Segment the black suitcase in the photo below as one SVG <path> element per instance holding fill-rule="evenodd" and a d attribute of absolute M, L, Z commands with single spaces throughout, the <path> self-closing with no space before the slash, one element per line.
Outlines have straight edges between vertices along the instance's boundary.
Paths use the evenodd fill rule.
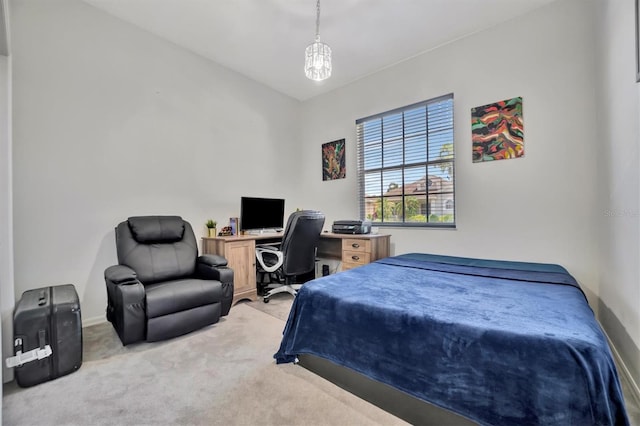
<path fill-rule="evenodd" d="M 14 311 L 14 353 L 18 355 L 22 353 L 22 361 L 27 360 L 23 365 L 19 359 L 15 369 L 15 377 L 18 385 L 22 387 L 32 386 L 76 371 L 82 365 L 82 334 L 80 305 L 75 287 L 71 284 L 67 284 L 24 291 Z"/>

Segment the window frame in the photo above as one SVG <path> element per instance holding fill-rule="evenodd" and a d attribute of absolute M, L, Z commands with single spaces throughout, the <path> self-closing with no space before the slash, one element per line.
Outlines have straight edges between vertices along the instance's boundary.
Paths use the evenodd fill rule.
<path fill-rule="evenodd" d="M 360 217 L 366 220 L 365 176 L 367 172 L 380 171 L 381 175 L 380 182 L 382 187 L 385 171 L 400 171 L 402 178 L 402 192 L 400 196 L 402 200 L 402 222 L 371 221 L 373 226 L 405 228 L 427 228 L 434 229 L 451 228 L 456 229 L 457 217 L 455 179 L 455 125 L 454 94 L 450 93 L 441 96 L 383 112 L 362 118 L 356 120 L 356 130 L 358 173 L 358 198 Z M 406 125 L 404 114 L 402 120 L 402 158 L 401 163 L 388 166 L 384 166 L 384 143 L 383 126 L 381 122 L 381 152 L 380 167 L 372 168 L 365 170 L 365 137 L 360 130 L 361 124 L 391 116 L 425 106 L 427 111 L 430 104 L 451 100 L 451 133 L 452 155 L 450 159 L 438 158 L 434 160 L 429 160 L 429 124 L 428 113 L 425 125 L 426 153 L 426 158 L 424 162 L 412 163 L 407 163 L 405 156 L 406 141 L 405 132 Z M 428 174 L 429 167 L 451 162 L 451 192 L 435 193 L 441 195 L 451 194 L 453 198 L 442 200 L 443 208 L 449 200 L 453 202 L 452 214 L 453 222 L 429 222 L 428 217 L 426 222 L 406 222 L 405 207 L 405 199 L 407 195 L 404 190 L 407 185 L 405 181 L 405 170 L 421 166 L 426 168 L 425 183 L 430 182 L 432 176 Z M 429 184 L 425 194 L 425 209 L 429 204 Z M 379 197 L 384 201 L 384 191 Z M 422 213 L 422 203 L 419 209 Z"/>

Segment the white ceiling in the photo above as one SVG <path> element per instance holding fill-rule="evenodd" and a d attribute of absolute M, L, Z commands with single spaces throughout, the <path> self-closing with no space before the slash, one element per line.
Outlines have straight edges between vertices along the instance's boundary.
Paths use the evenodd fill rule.
<path fill-rule="evenodd" d="M 454 40 L 493 26 L 556 0 L 321 0 L 320 36 L 323 41 L 330 45 L 333 51 L 333 74 L 330 79 L 320 83 L 305 79 L 303 68 L 305 47 L 314 40 L 315 28 L 316 0 L 83 0 L 94 6 L 294 98 L 304 100 L 347 84 L 389 66 Z M 499 46 L 487 46 L 487 54 L 496 56 Z M 505 34 L 505 38 L 518 35 Z"/>

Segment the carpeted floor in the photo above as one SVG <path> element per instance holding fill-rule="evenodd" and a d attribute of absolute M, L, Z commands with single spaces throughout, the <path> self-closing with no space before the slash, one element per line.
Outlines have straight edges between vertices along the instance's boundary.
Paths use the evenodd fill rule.
<path fill-rule="evenodd" d="M 12 382 L 4 386 L 3 421 L 4 425 L 213 425 L 217 424 L 264 425 L 386 425 L 405 423 L 392 415 L 360 399 L 301 367 L 292 364 L 276 365 L 272 357 L 278 347 L 291 300 L 291 296 L 283 295 L 266 304 L 261 301 L 236 304 L 228 316 L 215 325 L 182 337 L 159 343 L 141 343 L 123 347 L 109 323 L 85 328 L 83 334 L 84 342 L 83 365 L 77 372 L 30 388 L 20 388 Z"/>
<path fill-rule="evenodd" d="M 393 425 L 406 423 L 394 416 L 351 394 L 301 367 L 292 364 L 276 365 L 272 357 L 279 345 L 283 328 L 293 300 L 289 294 L 274 295 L 268 305 L 260 301 L 242 302 L 233 307 L 230 315 L 215 325 L 179 338 L 157 343 L 140 343 L 123 347 L 109 323 L 85 328 L 83 332 L 84 347 L 82 368 L 73 374 L 29 388 L 19 388 L 14 382 L 4 385 L 3 412 L 4 425 L 303 425 Z M 627 405 L 632 425 L 640 426 L 640 410 L 624 387 L 627 398 Z"/>
<path fill-rule="evenodd" d="M 264 303 L 261 298 L 253 302 L 239 302 L 242 303 L 246 303 L 253 308 L 275 317 L 285 322 L 287 321 L 293 301 L 293 297 L 289 294 L 285 293 L 279 293 L 270 297 L 270 303 Z"/>

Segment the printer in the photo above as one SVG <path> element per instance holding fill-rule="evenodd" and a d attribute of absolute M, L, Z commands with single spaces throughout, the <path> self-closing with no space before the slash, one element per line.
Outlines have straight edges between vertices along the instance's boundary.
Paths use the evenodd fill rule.
<path fill-rule="evenodd" d="M 333 222 L 332 229 L 332 233 L 345 234 L 369 234 L 371 231 L 371 222 L 368 220 L 339 220 Z"/>

